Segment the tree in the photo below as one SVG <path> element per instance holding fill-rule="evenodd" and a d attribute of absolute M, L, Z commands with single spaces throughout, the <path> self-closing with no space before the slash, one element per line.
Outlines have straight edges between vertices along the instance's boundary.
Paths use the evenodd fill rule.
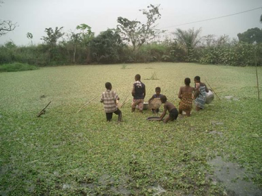
<path fill-rule="evenodd" d="M 95 35 L 93 31 L 92 33 L 91 27 L 86 24 L 81 24 L 76 27 L 77 30 L 80 30 L 79 37 L 81 45 L 85 48 L 87 57 L 86 58 L 86 63 L 90 63 L 90 44 L 89 46 L 91 40 L 93 39 Z"/>
<path fill-rule="evenodd" d="M 182 45 L 185 49 L 189 58 L 190 55 L 192 55 L 192 52 L 195 48 L 200 42 L 200 37 L 199 37 L 201 30 L 202 29 L 199 29 L 195 31 L 194 29 L 189 29 L 188 31 L 180 30 L 182 29 L 177 29 L 175 33 L 174 31 L 174 35 L 176 36 L 175 40 L 179 43 L 178 44 Z"/>
<path fill-rule="evenodd" d="M 57 26 L 54 31 L 50 26 L 50 28 L 46 28 L 45 31 L 47 34 L 47 36 L 43 36 L 41 39 L 45 41 L 48 45 L 52 46 L 56 46 L 58 39 L 62 37 L 65 34 L 61 32 L 63 28 L 63 27 L 58 28 Z"/>
<path fill-rule="evenodd" d="M 260 29 L 256 27 L 257 28 L 253 28 L 249 29 L 246 31 L 242 33 L 238 33 L 237 35 L 240 42 L 245 42 L 250 44 L 257 43 L 262 43 L 262 29 Z"/>
<path fill-rule="evenodd" d="M 155 6 L 151 4 L 145 9 L 140 10 L 138 11 L 142 11 L 143 15 L 146 15 L 147 19 L 147 23 L 143 24 L 139 21 L 135 20 L 130 20 L 126 18 L 120 17 L 118 17 L 117 22 L 120 23 L 116 26 L 119 31 L 124 41 L 131 42 L 134 51 L 140 48 L 144 43 L 149 42 L 155 38 L 155 37 L 161 33 L 157 28 L 156 30 L 156 25 L 154 25 L 157 20 L 161 18 L 161 15 L 159 11 L 159 6 L 161 5 Z"/>
<path fill-rule="evenodd" d="M 92 52 L 92 56 L 94 60 L 95 58 L 97 63 L 115 63 L 120 62 L 121 58 L 122 55 L 123 57 L 123 49 L 125 45 L 122 40 L 120 35 L 118 31 L 114 29 L 109 29 L 106 31 L 102 32 L 90 42 L 90 47 Z"/>
<path fill-rule="evenodd" d="M 32 44 L 33 34 L 29 32 L 27 34 L 27 38 L 31 40 L 31 46 Z"/>
<path fill-rule="evenodd" d="M 69 39 L 70 40 L 66 43 L 67 45 L 68 47 L 69 45 L 69 50 L 72 51 L 72 60 L 75 65 L 76 61 L 77 48 L 80 44 L 80 33 L 69 32 L 71 33 L 67 34 L 67 35 Z"/>
<path fill-rule="evenodd" d="M 60 54 L 59 53 L 58 49 L 57 44 L 58 39 L 62 37 L 65 34 L 61 32 L 63 28 L 63 27 L 58 28 L 57 26 L 54 30 L 50 27 L 51 28 L 46 28 L 45 31 L 47 34 L 47 36 L 43 36 L 42 39 L 48 45 L 46 45 L 49 55 L 49 63 L 53 63 L 56 64 L 58 63 L 58 59 L 62 59 Z"/>
<path fill-rule="evenodd" d="M 9 32 L 14 30 L 17 26 L 17 25 L 16 23 L 12 23 L 12 21 L 8 20 L 1 20 L 0 18 L 0 36 L 4 35 Z M 4 3 L 0 1 L 0 5 L 2 3 Z"/>

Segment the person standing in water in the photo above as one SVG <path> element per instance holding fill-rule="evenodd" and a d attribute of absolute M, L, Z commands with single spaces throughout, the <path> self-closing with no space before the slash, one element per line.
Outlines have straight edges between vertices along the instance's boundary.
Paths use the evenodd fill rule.
<path fill-rule="evenodd" d="M 138 74 L 136 74 L 135 77 L 135 82 L 133 83 L 132 96 L 133 96 L 132 111 L 133 112 L 135 111 L 137 104 L 138 106 L 138 108 L 141 113 L 143 112 L 143 107 L 144 99 L 146 95 L 146 89 L 145 84 L 141 82 L 141 76 Z"/>
<path fill-rule="evenodd" d="M 178 98 L 182 100 L 180 101 L 179 106 L 179 114 L 182 114 L 183 111 L 186 112 L 186 116 L 190 116 L 190 113 L 192 109 L 193 96 L 194 88 L 190 86 L 190 82 L 191 82 L 190 78 L 185 78 L 184 82 L 185 84 L 185 86 L 180 87 L 179 94 L 178 93 Z"/>
<path fill-rule="evenodd" d="M 206 94 L 208 91 L 208 89 L 206 85 L 200 81 L 200 77 L 199 76 L 195 76 L 194 80 L 195 84 L 195 91 L 194 95 L 196 108 L 196 111 L 201 111 L 199 110 L 204 109 L 206 100 Z"/>

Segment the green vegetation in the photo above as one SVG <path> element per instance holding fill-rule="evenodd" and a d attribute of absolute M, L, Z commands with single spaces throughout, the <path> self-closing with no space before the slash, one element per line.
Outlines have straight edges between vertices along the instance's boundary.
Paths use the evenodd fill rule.
<path fill-rule="evenodd" d="M 33 70 L 38 69 L 38 67 L 31 65 L 23 63 L 12 63 L 10 64 L 6 64 L 0 65 L 0 72 L 11 72 L 22 71 Z"/>
<path fill-rule="evenodd" d="M 239 40 L 231 39 L 225 35 L 217 38 L 213 35 L 209 35 L 201 37 L 201 29 L 196 30 L 192 29 L 184 30 L 178 29 L 173 33 L 174 37 L 166 36 L 165 40 L 160 39 L 164 36 L 165 30 L 157 29 L 157 21 L 161 19 L 160 5 L 154 5 L 150 4 L 146 9 L 139 9 L 146 18 L 144 22 L 125 18 L 120 16 L 117 19 L 117 26 L 103 31 L 96 35 L 90 26 L 86 24 L 76 25 L 76 29 L 67 33 L 63 32 L 63 27 L 45 28 L 46 36 L 42 36 L 43 43 L 38 45 L 33 45 L 33 34 L 28 32 L 26 36 L 31 42 L 30 46 L 17 46 L 12 42 L 8 42 L 0 47 L 0 64 L 12 63 L 17 62 L 40 66 L 83 64 L 139 63 L 158 62 L 191 62 L 205 64 L 242 66 L 262 66 L 262 29 L 256 28 L 252 28 L 242 33 L 237 34 Z M 15 30 L 16 25 L 9 21 L 0 21 L 0 37 L 8 32 Z"/>
<path fill-rule="evenodd" d="M 47 67 L 34 71 L 0 73 L 0 167 L 0 195 L 158 195 L 218 195 L 230 195 L 223 185 L 215 181 L 214 169 L 207 162 L 218 156 L 225 160 L 239 164 L 246 169 L 248 175 L 238 177 L 252 181 L 262 189 L 262 151 L 261 147 L 262 135 L 261 129 L 262 121 L 262 103 L 257 98 L 255 67 L 238 67 L 175 63 L 152 63 L 150 64 L 128 64 L 128 69 L 121 69 L 120 65 L 73 66 Z M 146 118 L 153 115 L 150 111 L 131 113 L 131 91 L 134 75 L 140 73 L 147 89 L 147 100 L 153 95 L 156 86 L 160 86 L 167 98 L 177 106 L 179 102 L 177 97 L 179 88 L 183 83 L 185 77 L 192 78 L 196 75 L 200 75 L 204 83 L 206 79 L 221 99 L 220 101 L 216 96 L 214 101 L 203 110 L 197 113 L 193 110 L 191 118 L 180 118 L 176 121 L 166 124 L 146 121 Z M 127 96 L 126 104 L 121 109 L 123 113 L 123 123 L 117 123 L 117 116 L 113 116 L 113 121 L 107 124 L 102 104 L 99 103 L 101 94 L 104 90 L 104 85 L 109 80 L 123 102 Z M 49 101 L 53 101 L 40 118 L 36 117 L 38 113 Z M 151 77 L 152 72 L 157 73 L 158 80 L 144 80 Z M 260 66 L 258 72 L 260 76 L 262 71 Z M 262 83 L 261 76 L 258 81 Z"/>

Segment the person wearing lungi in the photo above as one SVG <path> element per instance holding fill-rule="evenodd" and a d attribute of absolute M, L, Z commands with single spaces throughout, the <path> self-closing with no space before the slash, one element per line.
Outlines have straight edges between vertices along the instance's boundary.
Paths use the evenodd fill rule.
<path fill-rule="evenodd" d="M 134 112 L 136 108 L 137 104 L 138 106 L 138 108 L 141 113 L 143 112 L 143 107 L 144 99 L 146 95 L 146 89 L 145 84 L 141 82 L 141 78 L 140 74 L 136 74 L 135 77 L 135 82 L 133 83 L 132 94 L 133 98 L 132 107 L 132 112 Z"/>

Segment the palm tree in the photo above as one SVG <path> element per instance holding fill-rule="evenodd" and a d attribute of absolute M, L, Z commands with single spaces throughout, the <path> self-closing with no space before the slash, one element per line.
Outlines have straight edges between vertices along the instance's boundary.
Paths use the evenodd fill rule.
<path fill-rule="evenodd" d="M 195 31 L 194 29 L 189 29 L 188 31 L 180 30 L 182 29 L 177 29 L 175 33 L 174 31 L 174 36 L 175 34 L 176 38 L 175 40 L 186 49 L 188 56 L 189 56 L 191 52 L 200 42 L 199 33 L 200 35 L 201 29 L 199 29 Z"/>

